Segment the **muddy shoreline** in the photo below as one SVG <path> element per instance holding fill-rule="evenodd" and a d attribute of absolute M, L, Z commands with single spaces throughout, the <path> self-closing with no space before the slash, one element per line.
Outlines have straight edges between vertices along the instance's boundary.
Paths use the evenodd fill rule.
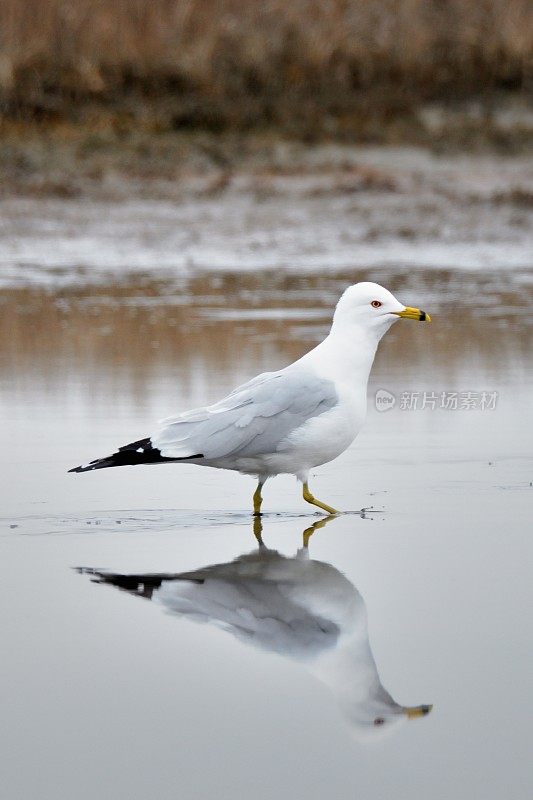
<path fill-rule="evenodd" d="M 67 199 L 89 197 L 104 199 L 135 195 L 155 199 L 178 199 L 185 194 L 217 195 L 233 184 L 253 183 L 259 191 L 271 191 L 268 178 L 304 176 L 313 172 L 330 173 L 331 191 L 357 191 L 394 186 L 394 176 L 369 171 L 365 153 L 377 151 L 423 152 L 437 159 L 449 158 L 452 163 L 462 158 L 504 160 L 515 157 L 528 159 L 533 146 L 533 111 L 524 101 L 503 103 L 488 118 L 479 103 L 464 107 L 427 106 L 420 111 L 417 125 L 399 126 L 391 122 L 379 126 L 380 136 L 324 136 L 308 137 L 288 136 L 276 128 L 214 133 L 202 128 L 189 131 L 154 130 L 140 121 L 124 127 L 110 119 L 97 116 L 82 123 L 60 122 L 39 123 L 23 118 L 18 121 L 0 117 L 0 197 L 16 195 Z M 343 175 L 358 168 L 362 171 L 354 175 Z"/>
<path fill-rule="evenodd" d="M 0 199 L 0 287 L 42 286 L 48 290 L 150 279 L 179 287 L 182 281 L 209 271 L 230 272 L 280 270 L 292 273 L 330 273 L 342 270 L 388 280 L 398 275 L 408 276 L 413 268 L 475 270 L 526 275 L 531 266 L 533 218 L 533 167 L 526 155 L 503 158 L 490 154 L 440 157 L 420 148 L 355 148 L 336 145 L 307 148 L 285 145 L 276 150 L 275 167 L 256 157 L 240 169 L 198 168 L 171 180 L 114 177 L 89 189 L 79 198 L 9 193 Z"/>

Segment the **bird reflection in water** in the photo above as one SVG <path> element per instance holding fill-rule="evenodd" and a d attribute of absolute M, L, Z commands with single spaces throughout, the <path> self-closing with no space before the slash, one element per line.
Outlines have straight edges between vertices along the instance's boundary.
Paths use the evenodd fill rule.
<path fill-rule="evenodd" d="M 377 739 L 402 725 L 406 720 L 427 715 L 431 711 L 432 705 L 404 706 L 396 702 L 381 683 L 369 642 L 365 602 L 355 586 L 338 570 L 330 564 L 309 558 L 309 541 L 313 533 L 335 517 L 326 517 L 316 522 L 303 532 L 303 545 L 294 557 L 286 557 L 264 545 L 260 518 L 254 519 L 254 532 L 259 548 L 228 563 L 211 565 L 191 572 L 130 575 L 83 569 L 96 583 L 111 584 L 121 590 L 159 603 L 170 613 L 195 621 L 208 623 L 230 633 L 243 642 L 297 661 L 332 691 L 356 738 L 368 740 Z"/>

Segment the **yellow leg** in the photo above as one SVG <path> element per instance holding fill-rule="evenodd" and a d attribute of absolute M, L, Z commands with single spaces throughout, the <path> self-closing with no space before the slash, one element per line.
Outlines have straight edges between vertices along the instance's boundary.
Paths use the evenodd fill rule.
<path fill-rule="evenodd" d="M 329 515 L 315 522 L 309 527 L 304 530 L 303 535 L 303 548 L 308 549 L 309 541 L 314 532 L 319 529 L 324 527 L 331 520 L 336 518 L 336 515 Z"/>
<path fill-rule="evenodd" d="M 254 516 L 253 525 L 253 532 L 258 544 L 261 549 L 265 547 L 262 537 L 262 524 L 260 514 Z"/>
<path fill-rule="evenodd" d="M 261 512 L 261 506 L 263 498 L 261 492 L 263 486 L 263 482 L 259 481 L 255 492 L 253 496 L 254 516 L 260 516 Z"/>
<path fill-rule="evenodd" d="M 324 510 L 329 514 L 333 515 L 339 513 L 336 509 L 318 500 L 313 496 L 309 490 L 307 482 L 303 482 L 303 497 L 307 502 L 316 506 Z"/>

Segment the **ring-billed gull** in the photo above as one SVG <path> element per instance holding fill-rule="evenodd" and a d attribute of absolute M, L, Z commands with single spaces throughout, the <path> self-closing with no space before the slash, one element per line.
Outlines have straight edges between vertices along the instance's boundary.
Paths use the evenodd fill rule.
<path fill-rule="evenodd" d="M 310 469 L 335 459 L 352 443 L 362 426 L 366 414 L 368 378 L 379 342 L 388 329 L 400 318 L 430 322 L 429 315 L 417 308 L 403 306 L 387 289 L 375 283 L 363 282 L 347 287 L 336 307 L 329 336 L 297 361 L 278 371 L 263 373 L 237 388 L 219 402 L 209 406 L 188 411 L 163 421 L 158 429 L 148 437 L 123 446 L 111 455 L 74 468 L 69 472 L 83 472 L 117 466 L 184 462 L 232 470 L 257 477 L 258 483 L 253 498 L 254 514 L 261 514 L 262 488 L 267 478 L 284 473 L 293 474 L 303 483 L 303 499 L 330 514 L 338 511 L 314 497 L 307 486 Z"/>
<path fill-rule="evenodd" d="M 329 563 L 309 559 L 308 544 L 312 532 L 334 518 L 330 516 L 318 521 L 304 532 L 304 545 L 294 557 L 287 557 L 263 545 L 260 520 L 256 518 L 255 533 L 260 546 L 258 550 L 241 555 L 231 562 L 211 565 L 190 572 L 174 573 L 122 574 L 82 568 L 80 572 L 87 574 L 97 583 L 106 584 L 157 603 L 170 613 L 195 622 L 203 622 L 229 633 L 242 642 L 268 653 L 275 653 L 298 663 L 330 689 L 353 733 L 358 739 L 373 740 L 395 730 L 405 721 L 427 715 L 432 709 L 431 705 L 404 706 L 398 703 L 382 684 L 370 645 L 364 599 L 349 579 Z"/>

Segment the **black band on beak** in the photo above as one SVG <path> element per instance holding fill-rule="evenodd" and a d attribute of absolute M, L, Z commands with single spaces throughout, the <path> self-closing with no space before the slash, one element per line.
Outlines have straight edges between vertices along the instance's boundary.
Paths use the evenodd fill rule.
<path fill-rule="evenodd" d="M 426 312 L 422 311 L 420 311 L 419 321 L 426 321 Z"/>

